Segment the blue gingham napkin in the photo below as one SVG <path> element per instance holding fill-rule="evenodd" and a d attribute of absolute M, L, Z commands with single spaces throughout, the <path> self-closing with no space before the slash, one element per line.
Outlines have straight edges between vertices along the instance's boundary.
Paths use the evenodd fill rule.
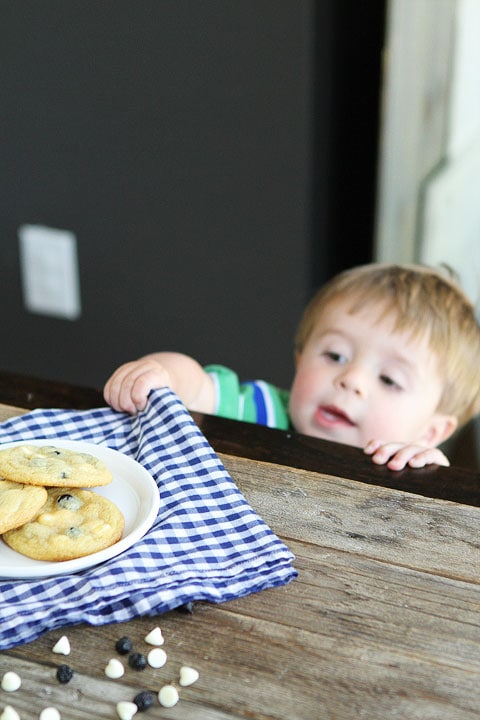
<path fill-rule="evenodd" d="M 85 411 L 37 410 L 0 424 L 0 443 L 20 440 L 65 438 L 105 445 L 132 457 L 143 465 L 155 479 L 161 491 L 160 509 L 152 528 L 130 549 L 98 566 L 73 574 L 33 580 L 0 580 L 0 650 L 34 639 L 48 630 L 84 622 L 94 625 L 125 621 L 139 615 L 157 615 L 193 600 L 221 602 L 289 582 L 296 576 L 290 551 L 251 508 L 178 398 L 168 389 L 152 391 L 146 410 L 135 417 L 113 411 L 109 407 Z"/>

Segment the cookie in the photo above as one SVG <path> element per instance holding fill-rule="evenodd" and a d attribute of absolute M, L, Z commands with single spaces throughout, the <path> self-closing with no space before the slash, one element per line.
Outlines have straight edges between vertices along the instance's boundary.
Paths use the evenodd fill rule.
<path fill-rule="evenodd" d="M 31 486 L 17 483 L 0 478 L 0 534 L 17 527 L 25 523 L 35 516 L 47 500 L 47 492 L 44 487 Z"/>
<path fill-rule="evenodd" d="M 47 488 L 48 497 L 45 504 L 34 518 L 20 527 L 9 531 L 3 535 L 3 539 L 10 548 L 33 559 L 55 562 L 78 558 L 104 549 L 112 545 L 121 538 L 124 528 L 124 517 L 115 504 L 110 500 L 92 491 L 75 488 Z"/>
<path fill-rule="evenodd" d="M 104 463 L 96 457 L 90 454 L 48 445 L 32 445 L 24 444 L 0 450 L 0 476 L 11 481 L 32 485 L 63 487 L 89 487 L 102 486 L 111 482 L 112 474 Z"/>

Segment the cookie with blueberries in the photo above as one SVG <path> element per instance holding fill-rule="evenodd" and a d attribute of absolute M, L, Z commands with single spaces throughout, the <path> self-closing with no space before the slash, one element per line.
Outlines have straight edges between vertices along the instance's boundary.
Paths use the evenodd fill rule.
<path fill-rule="evenodd" d="M 103 486 L 109 484 L 113 478 L 112 474 L 105 464 L 98 458 L 91 454 L 49 445 L 20 444 L 0 450 L 0 477 L 12 481 L 30 485 L 64 487 L 90 487 Z"/>
<path fill-rule="evenodd" d="M 48 561 L 64 561 L 85 556 L 104 549 L 112 545 L 122 537 L 125 523 L 123 515 L 117 506 L 110 500 L 92 491 L 75 488 L 47 488 L 48 499 L 36 516 L 22 526 L 4 533 L 3 539 L 10 548 L 32 559 Z"/>

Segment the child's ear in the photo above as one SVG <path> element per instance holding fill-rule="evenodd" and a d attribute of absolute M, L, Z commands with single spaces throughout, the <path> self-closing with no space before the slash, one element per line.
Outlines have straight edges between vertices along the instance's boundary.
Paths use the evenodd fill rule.
<path fill-rule="evenodd" d="M 458 419 L 454 416 L 439 414 L 435 414 L 431 420 L 425 432 L 422 436 L 420 440 L 428 446 L 431 447 L 436 447 L 448 439 L 456 431 L 458 424 Z"/>

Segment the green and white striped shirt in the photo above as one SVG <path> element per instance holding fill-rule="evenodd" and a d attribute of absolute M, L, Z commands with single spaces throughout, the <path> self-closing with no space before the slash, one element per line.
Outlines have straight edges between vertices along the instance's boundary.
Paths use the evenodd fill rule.
<path fill-rule="evenodd" d="M 214 383 L 216 396 L 216 407 L 215 414 L 223 417 L 255 423 L 278 429 L 291 429 L 291 424 L 288 412 L 289 392 L 278 388 L 262 380 L 240 382 L 237 373 L 221 365 L 210 365 L 203 368 L 212 378 Z"/>

